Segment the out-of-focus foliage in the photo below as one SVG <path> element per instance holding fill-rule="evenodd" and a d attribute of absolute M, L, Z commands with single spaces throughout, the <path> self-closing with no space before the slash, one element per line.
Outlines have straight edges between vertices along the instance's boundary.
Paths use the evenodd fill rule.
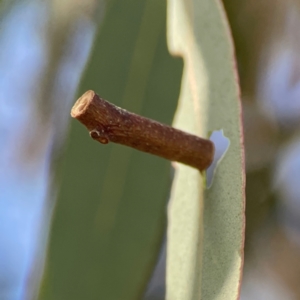
<path fill-rule="evenodd" d="M 58 6 L 53 1 L 8 1 L 4 0 L 0 17 L 0 144 L 0 291 L 0 299 L 33 299 L 40 281 L 45 255 L 47 232 L 57 189 L 54 178 L 56 170 L 55 166 L 65 140 L 71 102 L 91 44 L 91 37 L 94 27 L 91 15 L 86 9 L 92 1 L 78 2 L 72 1 L 72 8 Z M 72 47 L 80 34 L 84 42 L 80 48 Z M 101 2 L 94 2 L 96 7 Z M 67 15 L 59 14 L 68 11 Z"/>
<path fill-rule="evenodd" d="M 185 65 L 181 87 L 181 95 L 174 125 L 185 130 L 204 136 L 215 130 L 223 129 L 225 134 L 230 140 L 230 147 L 219 165 L 211 189 L 205 189 L 205 184 L 200 173 L 189 167 L 177 164 L 169 210 L 167 257 L 167 300 L 182 299 L 238 299 L 243 261 L 244 227 L 244 165 L 239 91 L 234 61 L 233 49 L 224 13 L 221 6 L 215 1 L 202 1 L 168 0 L 168 29 L 169 47 L 172 52 L 183 56 Z"/>
<path fill-rule="evenodd" d="M 299 299 L 300 295 L 299 280 L 299 264 L 300 226 L 299 222 L 300 214 L 300 170 L 299 166 L 300 158 L 299 152 L 300 98 L 300 60 L 299 56 L 300 46 L 300 8 L 298 0 L 268 0 L 264 1 L 230 0 L 223 0 L 232 30 L 235 46 L 242 91 L 242 99 L 244 118 L 246 159 L 247 166 L 246 207 L 246 243 L 245 272 L 242 293 L 242 299 L 270 299 L 274 300 L 289 299 Z"/>
<path fill-rule="evenodd" d="M 46 269 L 40 299 L 136 299 L 141 297 L 152 271 L 159 249 L 165 226 L 165 209 L 171 180 L 170 163 L 164 160 L 117 145 L 102 146 L 90 139 L 86 129 L 80 124 L 74 121 L 71 128 L 70 139 L 65 155 L 62 185 L 55 210 L 51 231 Z M 166 2 L 158 0 L 110 1 L 107 6 L 104 20 L 95 43 L 94 50 L 78 93 L 93 89 L 106 99 L 129 110 L 167 123 L 171 122 L 178 98 L 182 66 L 181 60 L 170 57 L 166 45 Z"/>

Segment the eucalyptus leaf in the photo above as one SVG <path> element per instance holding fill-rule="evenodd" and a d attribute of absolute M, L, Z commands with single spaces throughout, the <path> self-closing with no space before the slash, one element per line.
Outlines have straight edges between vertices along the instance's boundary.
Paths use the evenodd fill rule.
<path fill-rule="evenodd" d="M 63 169 L 61 190 L 58 197 L 52 224 L 44 278 L 39 299 L 60 300 L 70 299 L 77 300 L 87 299 L 124 300 L 140 299 L 144 292 L 156 260 L 165 228 L 166 208 L 171 180 L 170 163 L 165 160 L 118 145 L 101 145 L 90 138 L 85 128 L 76 120 L 71 122 L 70 139 L 66 150 Z M 133 112 L 170 124 L 174 113 L 179 92 L 182 69 L 182 60 L 173 58 L 168 52 L 166 41 L 166 2 L 159 0 L 134 0 L 130 1 L 109 1 L 106 8 L 105 18 L 101 25 L 86 71 L 79 90 L 79 96 L 87 90 L 92 89 L 104 98 Z"/>
<path fill-rule="evenodd" d="M 228 25 L 222 5 L 219 1 L 203 0 L 168 0 L 168 43 L 171 54 L 183 56 L 184 66 L 179 102 L 173 126 L 207 138 L 214 130 L 223 130 L 224 134 L 230 141 L 229 149 L 219 164 L 211 187 L 206 189 L 205 175 L 189 167 L 178 164 L 175 165 L 176 171 L 168 213 L 169 219 L 167 241 L 167 300 L 184 300 L 201 299 L 206 300 L 225 299 L 238 299 L 243 263 L 245 193 L 244 154 L 238 81 L 234 57 L 234 52 Z"/>

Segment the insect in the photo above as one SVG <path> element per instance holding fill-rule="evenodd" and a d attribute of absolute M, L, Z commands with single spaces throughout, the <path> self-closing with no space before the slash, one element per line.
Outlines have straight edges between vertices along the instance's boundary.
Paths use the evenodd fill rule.
<path fill-rule="evenodd" d="M 214 153 L 214 144 L 210 141 L 147 118 L 127 111 L 101 98 L 94 91 L 89 90 L 78 99 L 71 110 L 71 116 L 79 120 L 89 131 L 92 138 L 103 144 L 112 142 L 135 148 L 135 149 L 159 156 L 172 161 L 177 161 L 196 168 L 201 171 L 207 169 L 213 161 Z"/>

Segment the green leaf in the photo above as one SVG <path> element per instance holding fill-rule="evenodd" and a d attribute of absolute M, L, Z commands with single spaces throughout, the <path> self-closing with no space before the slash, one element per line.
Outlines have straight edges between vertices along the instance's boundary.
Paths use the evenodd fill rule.
<path fill-rule="evenodd" d="M 126 300 L 140 299 L 144 291 L 157 257 L 165 227 L 165 209 L 171 181 L 170 163 L 165 160 L 118 145 L 101 145 L 92 140 L 84 127 L 77 121 L 73 119 L 68 147 L 66 150 L 63 169 L 61 190 L 57 201 L 51 230 L 45 274 L 39 299 L 60 300 L 81 300 L 85 299 Z M 182 60 L 171 57 L 167 50 L 166 39 L 166 2 L 159 0 L 132 0 L 128 1 L 110 1 L 82 82 L 79 95 L 92 88 L 104 98 L 127 109 L 166 123 L 170 124 L 175 110 L 179 92 L 182 69 Z"/>
<path fill-rule="evenodd" d="M 168 42 L 171 53 L 182 56 L 184 60 L 184 69 L 181 87 L 181 93 L 175 119 L 174 126 L 201 136 L 208 136 L 212 131 L 223 129 L 225 134 L 230 140 L 230 147 L 217 169 L 212 187 L 207 190 L 202 176 L 198 171 L 184 165 L 176 164 L 176 173 L 173 185 L 169 212 L 167 255 L 167 300 L 196 299 L 210 300 L 215 299 L 238 299 L 243 262 L 244 231 L 245 183 L 243 142 L 241 120 L 241 108 L 232 41 L 223 9 L 219 1 L 205 0 L 168 0 Z"/>

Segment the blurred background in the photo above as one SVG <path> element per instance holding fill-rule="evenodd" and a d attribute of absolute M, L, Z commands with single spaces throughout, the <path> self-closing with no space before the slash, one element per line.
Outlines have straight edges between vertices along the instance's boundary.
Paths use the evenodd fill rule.
<path fill-rule="evenodd" d="M 166 224 L 165 208 L 172 179 L 170 162 L 115 145 L 101 146 L 91 141 L 85 128 L 71 119 L 69 113 L 75 99 L 88 89 L 93 89 L 106 99 L 129 110 L 168 124 L 172 122 L 178 99 L 183 65 L 182 60 L 169 55 L 166 43 L 166 2 L 156 0 L 98 0 L 74 1 L 1 0 L 0 5 L 0 300 L 31 299 L 37 297 L 37 287 L 41 284 L 40 299 L 98 299 L 96 295 L 108 293 L 119 299 L 142 296 L 152 275 L 152 268 L 159 255 Z M 240 79 L 244 121 L 247 181 L 246 192 L 246 232 L 245 265 L 241 299 L 300 299 L 300 157 L 300 0 L 223 0 L 229 21 L 235 46 Z M 163 299 L 164 269 L 156 272 L 146 299 Z M 131 282 L 142 287 L 138 292 L 128 288 L 126 295 L 118 293 Z M 100 271 L 95 265 L 103 266 Z"/>

